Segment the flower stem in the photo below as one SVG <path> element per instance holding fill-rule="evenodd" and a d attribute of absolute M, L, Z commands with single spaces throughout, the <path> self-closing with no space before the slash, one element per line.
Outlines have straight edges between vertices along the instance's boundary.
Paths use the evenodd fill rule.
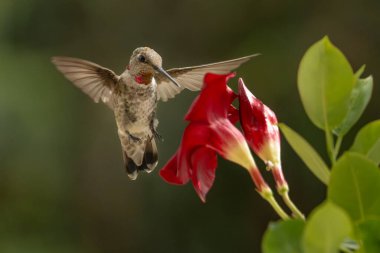
<path fill-rule="evenodd" d="M 280 206 L 274 197 L 271 189 L 267 184 L 262 176 L 260 172 L 256 167 L 253 167 L 248 170 L 250 174 L 258 192 L 265 200 L 269 202 L 269 203 L 279 216 L 284 220 L 288 220 L 290 218 L 289 217 L 286 213 Z"/>
<path fill-rule="evenodd" d="M 272 207 L 281 218 L 281 219 L 286 220 L 290 219 L 290 218 L 285 211 L 281 208 L 276 200 L 273 195 L 271 191 L 268 195 L 268 193 L 261 193 L 261 195 Z"/>
<path fill-rule="evenodd" d="M 295 217 L 300 219 L 305 220 L 305 216 L 304 215 L 297 207 L 292 201 L 289 196 L 288 191 L 279 191 L 279 193 L 282 197 L 285 203 L 289 208 L 292 212 L 294 216 Z"/>
<path fill-rule="evenodd" d="M 273 195 L 264 199 L 269 202 L 269 203 L 276 212 L 281 218 L 281 219 L 285 220 L 289 220 L 289 216 L 280 206 L 277 202 Z"/>
<path fill-rule="evenodd" d="M 281 165 L 276 165 L 278 166 L 273 166 L 270 168 L 276 182 L 277 190 L 279 194 L 282 198 L 284 202 L 292 212 L 294 217 L 305 220 L 305 218 L 303 214 L 296 206 L 291 200 L 288 193 L 289 193 L 289 188 L 287 183 L 282 172 Z"/>

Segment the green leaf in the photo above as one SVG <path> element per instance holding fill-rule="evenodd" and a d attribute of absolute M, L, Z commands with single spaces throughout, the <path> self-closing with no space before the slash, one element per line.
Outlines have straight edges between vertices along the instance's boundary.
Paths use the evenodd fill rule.
<path fill-rule="evenodd" d="M 380 219 L 369 219 L 371 220 L 366 220 L 358 224 L 359 232 L 359 236 L 361 240 L 362 244 L 361 247 L 360 252 L 367 253 L 379 253 L 380 251 Z"/>
<path fill-rule="evenodd" d="M 374 163 L 358 153 L 345 153 L 338 161 L 335 165 L 332 170 L 328 191 L 328 199 L 346 210 L 354 221 L 358 221 L 375 216 L 380 217 L 380 199 L 379 195 L 380 191 L 380 171 Z"/>
<path fill-rule="evenodd" d="M 354 143 L 350 149 L 350 150 L 364 155 L 369 159 L 373 161 L 379 166 L 380 160 L 380 120 L 376 120 L 366 125 L 360 130 L 355 139 Z"/>
<path fill-rule="evenodd" d="M 326 202 L 313 211 L 305 227 L 302 241 L 302 245 L 305 253 L 337 253 L 344 239 L 348 237 L 352 230 L 352 225 L 348 215 L 339 207 L 332 203 Z"/>
<path fill-rule="evenodd" d="M 348 107 L 351 95 L 356 79 L 349 63 L 341 51 L 337 48 L 329 41 L 328 37 L 323 38 L 308 49 L 301 61 L 298 72 L 298 87 L 303 105 L 309 118 L 318 128 L 331 130 L 339 126 L 346 116 L 348 111 Z"/>
<path fill-rule="evenodd" d="M 367 106 L 372 94 L 373 84 L 373 80 L 372 75 L 364 79 L 358 79 L 354 88 L 352 91 L 351 96 L 348 107 L 348 112 L 346 116 L 339 126 L 332 131 L 338 136 L 344 136 L 358 120 L 361 116 Z"/>
<path fill-rule="evenodd" d="M 325 184 L 327 185 L 329 181 L 330 173 L 329 169 L 320 156 L 310 144 L 301 136 L 296 132 L 283 123 L 278 123 L 281 130 L 288 142 L 301 159 L 307 166 L 315 176 Z"/>
<path fill-rule="evenodd" d="M 263 253 L 300 253 L 302 252 L 300 243 L 302 234 L 304 228 L 305 222 L 300 220 L 288 220 L 286 221 L 282 221 L 270 224 L 266 232 L 265 232 L 262 244 L 262 249 Z"/>

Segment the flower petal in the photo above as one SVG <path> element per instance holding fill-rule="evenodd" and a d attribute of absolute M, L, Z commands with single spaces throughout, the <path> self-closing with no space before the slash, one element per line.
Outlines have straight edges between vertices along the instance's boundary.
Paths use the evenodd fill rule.
<path fill-rule="evenodd" d="M 273 111 L 254 96 L 244 84 L 243 80 L 239 78 L 239 91 L 240 117 L 241 123 L 247 142 L 257 155 L 265 162 L 280 163 L 280 135 L 277 123 L 277 118 Z"/>
<path fill-rule="evenodd" d="M 186 184 L 190 179 L 192 174 L 191 159 L 190 155 L 199 147 L 205 146 L 209 139 L 210 133 L 210 129 L 206 124 L 198 123 L 190 123 L 185 130 L 182 138 L 180 147 L 176 153 L 162 169 L 161 168 L 160 174 L 167 182 L 175 184 Z"/>
<path fill-rule="evenodd" d="M 177 163 L 178 158 L 177 157 L 177 153 L 176 153 L 159 172 L 160 176 L 168 183 L 180 185 L 185 184 L 189 181 L 189 177 L 188 173 L 182 174 L 184 173 L 179 173 Z"/>
<path fill-rule="evenodd" d="M 229 160 L 238 164 L 247 169 L 255 168 L 256 166 L 247 144 L 243 135 L 229 120 L 225 119 L 223 120 L 219 120 L 210 125 L 211 130 L 211 134 L 208 142 L 208 146 L 216 151 L 223 157 Z"/>
<path fill-rule="evenodd" d="M 193 185 L 195 190 L 203 202 L 207 201 L 206 200 L 206 195 L 212 186 L 215 178 L 215 172 L 217 165 L 217 157 L 216 152 L 208 148 L 203 147 L 196 149 L 191 156 L 191 161 L 193 173 L 192 178 Z"/>
<path fill-rule="evenodd" d="M 205 122 L 212 122 L 218 118 L 226 118 L 227 116 L 228 109 L 231 103 L 236 97 L 234 93 L 227 85 L 227 80 L 235 76 L 235 74 L 231 73 L 227 75 L 218 75 L 209 73 L 205 75 L 204 81 L 204 85 L 201 92 L 195 100 L 189 110 L 185 118 L 186 120 L 194 122 L 196 121 Z"/>
<path fill-rule="evenodd" d="M 231 122 L 231 123 L 235 125 L 239 120 L 240 116 L 239 115 L 239 110 L 234 107 L 235 106 L 230 105 L 228 109 L 228 115 L 227 113 L 228 118 Z"/>
<path fill-rule="evenodd" d="M 208 142 L 210 134 L 210 130 L 207 124 L 199 123 L 190 123 L 185 130 L 183 136 L 180 147 L 178 151 L 178 161 L 177 161 L 179 168 L 181 174 L 191 173 L 192 170 L 191 165 L 191 157 L 190 155 L 194 152 L 197 147 L 205 146 Z"/>

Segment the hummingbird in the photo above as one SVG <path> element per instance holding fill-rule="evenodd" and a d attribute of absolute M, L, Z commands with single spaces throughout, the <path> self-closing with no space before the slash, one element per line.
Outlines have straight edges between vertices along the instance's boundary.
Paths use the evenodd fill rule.
<path fill-rule="evenodd" d="M 167 101 L 185 89 L 197 91 L 202 88 L 204 75 L 209 72 L 217 74 L 227 74 L 252 58 L 257 55 L 251 55 L 231 60 L 196 66 L 164 70 L 162 66 L 162 57 L 154 50 L 148 47 L 140 47 L 134 50 L 124 72 L 118 75 L 113 71 L 90 61 L 68 57 L 52 57 L 52 62 L 63 75 L 97 103 L 102 100 L 114 113 L 119 138 L 121 143 L 124 165 L 130 179 L 135 180 L 140 171 L 152 172 L 158 163 L 158 153 L 156 141 L 162 138 L 157 131 L 158 123 L 156 112 L 158 101 Z"/>

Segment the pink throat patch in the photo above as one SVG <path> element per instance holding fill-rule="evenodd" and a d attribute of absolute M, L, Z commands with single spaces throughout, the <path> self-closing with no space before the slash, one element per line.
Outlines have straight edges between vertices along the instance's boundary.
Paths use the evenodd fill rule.
<path fill-rule="evenodd" d="M 140 84 L 144 84 L 144 81 L 142 76 L 140 75 L 136 75 L 138 76 L 134 76 L 136 77 L 134 78 L 136 82 Z"/>

